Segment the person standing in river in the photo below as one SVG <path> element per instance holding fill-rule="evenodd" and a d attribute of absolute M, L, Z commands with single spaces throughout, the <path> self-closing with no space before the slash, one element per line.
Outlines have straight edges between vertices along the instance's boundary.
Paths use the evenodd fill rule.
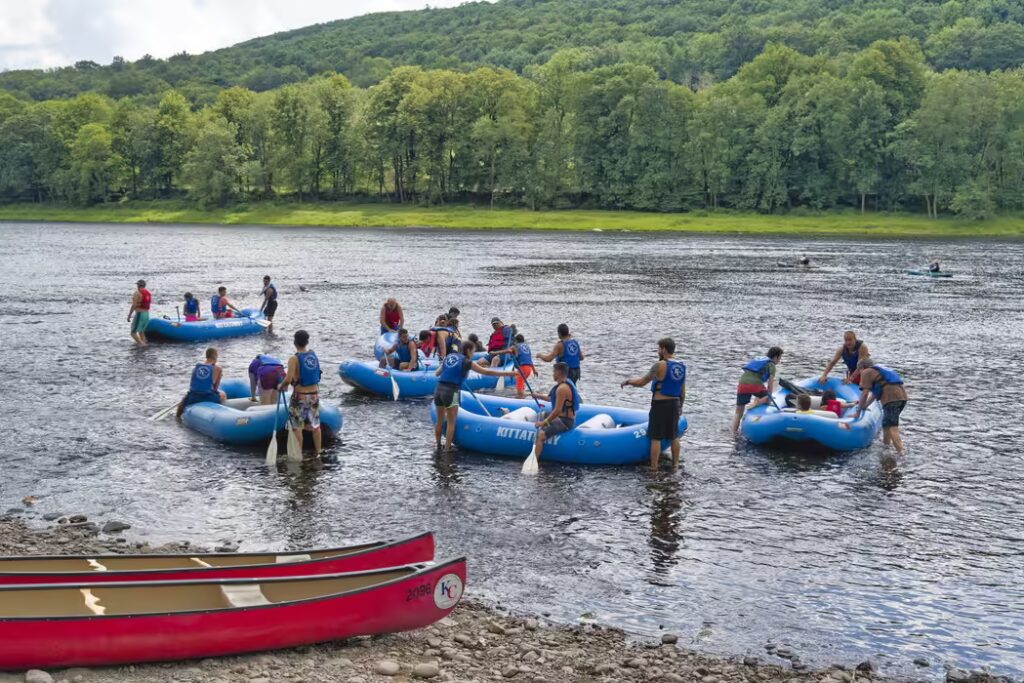
<path fill-rule="evenodd" d="M 819 378 L 819 383 L 824 385 L 832 369 L 842 360 L 847 369 L 844 382 L 858 384 L 857 369 L 859 360 L 870 356 L 869 349 L 863 341 L 858 339 L 854 331 L 849 330 L 844 333 L 844 340 L 843 345 L 839 347 Z"/>
<path fill-rule="evenodd" d="M 857 419 L 876 399 L 882 407 L 882 421 L 883 443 L 894 447 L 899 456 L 905 451 L 899 430 L 900 416 L 906 405 L 908 398 L 903 381 L 899 374 L 887 367 L 876 363 L 868 356 L 860 359 L 857 366 L 860 373 L 860 383 L 861 395 L 858 404 Z"/>
<path fill-rule="evenodd" d="M 658 341 L 658 359 L 644 376 L 624 380 L 620 385 L 620 389 L 628 386 L 641 387 L 651 384 L 652 397 L 647 430 L 647 436 L 650 441 L 650 463 L 652 470 L 657 470 L 663 441 L 670 440 L 673 467 L 678 467 L 680 452 L 679 422 L 681 415 L 681 407 L 685 399 L 686 365 L 675 358 L 676 345 L 673 339 L 667 337 Z"/>
<path fill-rule="evenodd" d="M 131 305 L 127 320 L 131 323 L 130 332 L 137 345 L 146 346 L 148 342 L 145 333 L 149 321 L 152 296 L 146 286 L 145 280 L 139 279 L 136 284 L 136 290 L 132 296 Z"/>
<path fill-rule="evenodd" d="M 772 346 L 766 356 L 755 358 L 747 362 L 743 367 L 743 372 L 738 383 L 736 395 L 736 407 L 731 429 L 733 436 L 737 433 L 741 422 L 747 409 L 756 407 L 764 403 L 770 402 L 775 383 L 776 367 L 781 361 L 783 351 L 780 347 Z"/>
<path fill-rule="evenodd" d="M 270 274 L 263 277 L 263 288 L 261 292 L 263 299 L 261 310 L 264 316 L 271 324 L 267 329 L 269 333 L 272 329 L 274 316 L 278 306 L 278 292 L 276 287 L 272 282 Z"/>
<path fill-rule="evenodd" d="M 286 376 L 277 389 L 284 392 L 289 385 L 293 387 L 289 405 L 290 427 L 293 436 L 302 447 L 304 429 L 311 432 L 317 458 L 322 457 L 322 434 L 320 424 L 319 395 L 319 384 L 322 374 L 318 358 L 315 352 L 308 349 L 309 333 L 304 330 L 298 330 L 294 336 L 295 354 L 289 358 Z"/>

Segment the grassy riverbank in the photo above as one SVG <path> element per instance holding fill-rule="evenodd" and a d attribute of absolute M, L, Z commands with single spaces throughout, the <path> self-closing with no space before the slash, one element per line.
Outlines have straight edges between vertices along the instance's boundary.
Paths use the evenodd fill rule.
<path fill-rule="evenodd" d="M 980 221 L 969 221 L 947 218 L 932 220 L 920 215 L 879 213 L 827 212 L 817 214 L 779 215 L 697 212 L 678 214 L 582 210 L 538 211 L 481 208 L 466 206 L 425 207 L 405 205 L 334 203 L 259 203 L 204 211 L 186 202 L 154 201 L 104 205 L 83 208 L 55 205 L 24 204 L 0 206 L 0 221 L 108 222 L 113 223 L 176 223 L 250 225 L 367 227 L 428 227 L 462 229 L 595 230 L 668 231 L 707 233 L 838 235 L 892 237 L 1024 237 L 1024 216 L 1009 216 Z"/>

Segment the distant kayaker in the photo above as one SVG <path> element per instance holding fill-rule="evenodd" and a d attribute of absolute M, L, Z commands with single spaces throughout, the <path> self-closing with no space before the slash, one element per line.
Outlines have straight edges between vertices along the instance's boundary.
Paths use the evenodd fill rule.
<path fill-rule="evenodd" d="M 487 361 L 493 368 L 503 364 L 507 360 L 503 357 L 510 352 L 515 343 L 515 331 L 514 327 L 504 324 L 498 316 L 491 319 L 492 332 L 487 343 Z"/>
<path fill-rule="evenodd" d="M 384 355 L 381 361 L 381 367 L 389 366 L 395 369 L 405 371 L 414 371 L 418 369 L 418 359 L 419 351 L 416 341 L 412 339 L 405 328 L 400 328 L 398 332 L 398 338 L 397 342 L 384 350 Z"/>
<path fill-rule="evenodd" d="M 871 358 L 864 357 L 859 362 L 861 397 L 858 404 L 858 417 L 876 400 L 882 405 L 882 416 L 883 444 L 894 446 L 897 454 L 902 454 L 904 449 L 899 429 L 900 416 L 906 405 L 908 398 L 902 378 L 894 371 L 886 366 L 874 363 Z"/>
<path fill-rule="evenodd" d="M 934 260 L 933 262 L 929 264 L 929 271 L 933 273 L 937 273 L 941 272 L 941 265 L 938 260 Z"/>
<path fill-rule="evenodd" d="M 216 348 L 210 347 L 205 351 L 205 360 L 194 367 L 192 373 L 188 392 L 179 404 L 176 413 L 176 418 L 180 421 L 185 407 L 192 404 L 204 402 L 223 403 L 226 399 L 225 393 L 219 389 L 222 376 L 222 369 L 217 365 L 218 357 L 218 352 Z"/>
<path fill-rule="evenodd" d="M 854 331 L 849 330 L 844 332 L 844 338 L 843 345 L 837 349 L 832 359 L 827 365 L 819 379 L 819 383 L 824 385 L 832 369 L 842 360 L 846 367 L 844 383 L 857 383 L 858 379 L 856 375 L 859 360 L 870 356 L 869 349 L 863 341 L 858 339 Z"/>
<path fill-rule="evenodd" d="M 183 308 L 184 318 L 186 322 L 195 322 L 201 320 L 200 301 L 190 292 L 186 292 L 184 295 L 184 301 Z"/>
<path fill-rule="evenodd" d="M 547 439 L 563 434 L 575 428 L 575 421 L 580 405 L 580 397 L 574 382 L 569 377 L 569 366 L 564 362 L 559 361 L 554 364 L 552 373 L 555 384 L 547 396 L 535 393 L 531 396 L 538 400 L 548 400 L 550 408 L 542 420 L 534 423 L 538 430 L 535 440 L 534 449 L 538 462 L 540 462 L 544 445 Z"/>
<path fill-rule="evenodd" d="M 557 361 L 565 363 L 568 369 L 568 377 L 575 385 L 579 383 L 581 375 L 581 363 L 585 358 L 578 342 L 571 334 L 567 324 L 563 323 L 558 325 L 557 330 L 559 340 L 548 354 L 538 354 L 539 358 L 545 362 Z"/>
<path fill-rule="evenodd" d="M 259 396 L 259 402 L 264 405 L 276 405 L 278 398 L 278 387 L 285 378 L 285 372 L 283 362 L 275 357 L 264 354 L 258 354 L 250 364 L 248 370 L 250 381 L 251 399 L 256 401 L 257 391 Z"/>
<path fill-rule="evenodd" d="M 131 323 L 130 332 L 132 337 L 139 346 L 147 345 L 147 339 L 145 333 L 149 321 L 152 296 L 146 286 L 145 280 L 139 279 L 136 284 L 136 290 L 132 296 L 131 305 L 127 320 Z"/>
<path fill-rule="evenodd" d="M 397 332 L 405 323 L 403 310 L 397 299 L 391 297 L 386 300 L 379 313 L 380 333 Z"/>
<path fill-rule="evenodd" d="M 309 333 L 303 329 L 294 333 L 295 354 L 289 358 L 286 376 L 277 389 L 284 391 L 289 385 L 293 388 L 289 404 L 290 428 L 294 437 L 302 444 L 303 430 L 310 431 L 312 435 L 315 453 L 319 459 L 322 455 L 322 435 L 320 425 L 319 396 L 319 383 L 322 374 L 318 358 L 315 352 L 309 349 Z"/>
<path fill-rule="evenodd" d="M 685 364 L 675 358 L 676 345 L 673 339 L 667 337 L 658 341 L 658 361 L 654 363 L 646 374 L 638 378 L 626 379 L 620 385 L 620 389 L 628 386 L 641 387 L 651 384 L 652 398 L 646 437 L 650 440 L 650 464 L 652 469 L 658 469 L 663 440 L 670 441 L 673 467 L 678 467 L 680 452 L 680 437 L 678 429 L 682 405 L 685 400 L 686 368 Z"/>
<path fill-rule="evenodd" d="M 267 329 L 271 331 L 274 316 L 278 307 L 278 291 L 276 287 L 272 282 L 270 274 L 263 277 L 263 288 L 260 293 L 263 297 L 263 302 L 261 306 L 261 311 L 266 319 L 272 323 Z"/>
<path fill-rule="evenodd" d="M 734 418 L 732 425 L 732 434 L 736 434 L 746 410 L 769 402 L 775 385 L 776 366 L 781 362 L 783 351 L 780 347 L 774 346 L 768 350 L 767 355 L 753 359 L 743 366 L 743 372 L 739 380 L 736 396 L 736 406 Z"/>
<path fill-rule="evenodd" d="M 456 343 L 440 364 L 435 373 L 439 378 L 434 394 L 434 404 L 437 410 L 437 419 L 434 427 L 436 447 L 440 450 L 442 443 L 442 425 L 447 422 L 445 451 L 452 451 L 456 420 L 460 403 L 462 385 L 471 370 L 490 376 L 512 376 L 517 373 L 509 371 L 498 371 L 472 361 L 472 351 L 467 349 L 465 355 L 462 351 L 461 344 Z"/>
<path fill-rule="evenodd" d="M 216 294 L 211 297 L 211 310 L 212 314 L 215 319 L 229 318 L 233 317 L 232 311 L 240 313 L 240 311 L 231 303 L 227 297 L 227 290 L 225 286 L 220 286 Z"/>
<path fill-rule="evenodd" d="M 804 255 L 799 259 L 798 263 L 802 266 L 806 266 L 805 267 L 810 265 L 810 260 L 808 256 Z"/>

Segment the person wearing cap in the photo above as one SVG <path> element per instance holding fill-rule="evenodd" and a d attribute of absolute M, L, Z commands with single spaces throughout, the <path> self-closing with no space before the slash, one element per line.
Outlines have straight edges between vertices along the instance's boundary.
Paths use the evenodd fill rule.
<path fill-rule="evenodd" d="M 489 364 L 493 367 L 501 365 L 504 361 L 503 355 L 511 352 L 514 346 L 515 331 L 514 327 L 504 324 L 501 319 L 497 317 L 492 317 L 491 322 L 493 331 L 488 341 L 486 350 Z"/>
<path fill-rule="evenodd" d="M 131 306 L 127 319 L 131 324 L 131 336 L 139 346 L 144 346 L 148 343 L 145 333 L 149 320 L 152 295 L 146 288 L 146 281 L 141 279 L 136 282 L 137 290 L 132 294 Z"/>
<path fill-rule="evenodd" d="M 272 283 L 270 274 L 263 277 L 263 288 L 260 293 L 263 297 L 263 302 L 261 306 L 261 311 L 265 318 L 272 324 L 268 327 L 268 331 L 272 329 L 273 319 L 278 306 L 278 292 L 276 286 Z"/>

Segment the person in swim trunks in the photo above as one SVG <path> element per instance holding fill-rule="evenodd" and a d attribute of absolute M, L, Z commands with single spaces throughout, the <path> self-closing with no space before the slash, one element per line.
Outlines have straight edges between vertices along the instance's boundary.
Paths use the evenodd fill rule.
<path fill-rule="evenodd" d="M 580 398 L 574 383 L 569 377 L 569 366 L 564 362 L 558 361 L 553 366 L 552 373 L 555 384 L 547 396 L 534 393 L 532 397 L 538 400 L 545 400 L 549 402 L 550 410 L 545 415 L 543 419 L 534 424 L 538 429 L 534 446 L 534 452 L 539 463 L 546 439 L 563 434 L 575 428 L 575 421 L 580 405 Z"/>
<path fill-rule="evenodd" d="M 274 316 L 278 307 L 278 292 L 276 286 L 272 283 L 270 275 L 263 276 L 263 288 L 260 292 L 264 298 L 263 302 L 261 306 L 261 311 L 266 319 L 272 324 L 267 327 L 268 331 L 272 330 Z"/>
<path fill-rule="evenodd" d="M 226 399 L 226 394 L 218 388 L 222 377 L 222 369 L 217 365 L 218 357 L 218 352 L 216 348 L 210 347 L 206 350 L 204 362 L 195 365 L 192 373 L 188 392 L 179 404 L 176 413 L 176 419 L 180 422 L 184 409 L 189 405 L 202 402 L 223 403 Z"/>
<path fill-rule="evenodd" d="M 434 426 L 436 448 L 441 450 L 443 425 L 447 423 L 445 451 L 452 451 L 457 416 L 460 405 L 461 387 L 471 370 L 484 375 L 495 376 L 514 376 L 516 372 L 496 370 L 473 361 L 471 348 L 467 348 L 463 354 L 462 343 L 456 342 L 452 351 L 445 356 L 435 373 L 439 378 L 434 394 L 434 402 L 437 412 L 437 419 Z"/>
<path fill-rule="evenodd" d="M 309 333 L 304 330 L 298 330 L 294 336 L 295 354 L 289 358 L 286 376 L 277 389 L 284 391 L 289 386 L 294 387 L 289 404 L 290 426 L 293 436 L 302 445 L 303 430 L 310 431 L 312 435 L 316 457 L 322 459 L 322 434 L 320 425 L 319 402 L 319 384 L 322 374 L 318 358 L 314 351 L 308 349 Z"/>
<path fill-rule="evenodd" d="M 731 429 L 733 436 L 737 433 L 740 424 L 747 409 L 756 407 L 771 400 L 771 395 L 774 390 L 776 367 L 781 361 L 783 351 L 780 347 L 774 346 L 769 349 L 767 356 L 753 359 L 743 366 L 743 371 L 738 384 L 736 395 L 736 407 Z"/>
<path fill-rule="evenodd" d="M 674 357 L 676 346 L 673 339 L 666 337 L 658 341 L 658 360 L 643 377 L 624 380 L 620 385 L 620 389 L 629 386 L 642 387 L 651 383 L 652 398 L 646 437 L 650 440 L 650 464 L 652 469 L 657 470 L 663 441 L 669 439 L 674 468 L 678 466 L 680 451 L 679 425 L 682 404 L 685 398 L 686 366 Z"/>
<path fill-rule="evenodd" d="M 131 323 L 131 336 L 139 346 L 146 346 L 148 342 L 145 333 L 149 320 L 152 295 L 146 288 L 146 282 L 141 279 L 136 282 L 137 288 L 132 297 L 131 305 L 127 320 Z"/>
<path fill-rule="evenodd" d="M 881 404 L 883 417 L 882 421 L 883 443 L 894 447 L 897 454 L 903 454 L 904 448 L 899 429 L 901 414 L 906 406 L 908 398 L 902 378 L 893 370 L 883 365 L 875 363 L 871 358 L 862 358 L 859 362 L 861 395 L 858 404 L 857 418 L 876 400 Z"/>

